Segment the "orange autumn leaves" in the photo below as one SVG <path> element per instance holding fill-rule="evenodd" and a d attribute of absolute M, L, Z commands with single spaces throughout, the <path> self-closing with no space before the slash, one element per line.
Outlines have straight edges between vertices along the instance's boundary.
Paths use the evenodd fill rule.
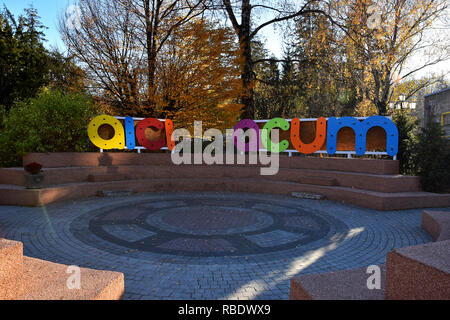
<path fill-rule="evenodd" d="M 157 72 L 158 86 L 155 91 L 155 101 L 159 112 L 172 119 L 177 126 L 188 128 L 192 126 L 194 121 L 203 121 L 204 128 L 230 129 L 240 116 L 242 106 L 236 102 L 242 90 L 242 85 L 239 77 L 240 73 L 240 65 L 238 47 L 234 42 L 232 30 L 225 28 L 214 28 L 206 21 L 198 19 L 180 27 L 166 44 L 164 51 L 160 56 L 159 62 L 160 66 Z"/>

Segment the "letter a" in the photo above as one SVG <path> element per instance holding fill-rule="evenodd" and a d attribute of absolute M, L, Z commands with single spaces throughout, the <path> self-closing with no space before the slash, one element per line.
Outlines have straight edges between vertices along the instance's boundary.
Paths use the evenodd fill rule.
<path fill-rule="evenodd" d="M 380 290 L 381 288 L 381 270 L 379 266 L 374 265 L 367 267 L 367 274 L 372 274 L 367 280 L 367 287 L 370 291 L 375 289 Z"/>
<path fill-rule="evenodd" d="M 69 266 L 66 271 L 67 274 L 72 274 L 67 280 L 66 284 L 68 289 L 71 290 L 80 290 L 81 288 L 81 269 L 77 266 Z"/>

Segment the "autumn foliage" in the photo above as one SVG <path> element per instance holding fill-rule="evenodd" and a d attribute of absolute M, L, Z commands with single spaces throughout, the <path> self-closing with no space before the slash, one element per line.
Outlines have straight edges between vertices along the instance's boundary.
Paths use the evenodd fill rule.
<path fill-rule="evenodd" d="M 241 92 L 242 85 L 239 78 L 240 70 L 239 53 L 237 45 L 233 41 L 233 35 L 231 30 L 227 28 L 215 28 L 209 23 L 202 19 L 198 19 L 190 23 L 183 25 L 169 41 L 160 59 L 160 66 L 157 73 L 158 85 L 154 99 L 158 108 L 158 113 L 174 120 L 175 125 L 181 127 L 191 127 L 194 121 L 203 121 L 203 128 L 229 129 L 233 126 L 240 115 L 243 106 L 236 102 Z"/>

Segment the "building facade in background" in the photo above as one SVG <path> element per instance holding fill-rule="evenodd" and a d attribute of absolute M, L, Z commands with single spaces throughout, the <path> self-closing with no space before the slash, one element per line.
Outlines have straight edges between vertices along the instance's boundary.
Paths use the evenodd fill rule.
<path fill-rule="evenodd" d="M 446 137 L 450 139 L 450 87 L 424 96 L 424 123 L 426 127 L 432 122 L 437 123 L 441 123 L 444 128 Z"/>

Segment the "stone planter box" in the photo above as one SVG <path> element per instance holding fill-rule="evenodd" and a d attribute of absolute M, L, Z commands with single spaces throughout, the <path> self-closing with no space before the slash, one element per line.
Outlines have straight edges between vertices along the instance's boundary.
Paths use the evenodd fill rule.
<path fill-rule="evenodd" d="M 40 173 L 36 174 L 25 174 L 25 187 L 28 189 L 40 189 L 44 188 L 44 174 Z"/>

